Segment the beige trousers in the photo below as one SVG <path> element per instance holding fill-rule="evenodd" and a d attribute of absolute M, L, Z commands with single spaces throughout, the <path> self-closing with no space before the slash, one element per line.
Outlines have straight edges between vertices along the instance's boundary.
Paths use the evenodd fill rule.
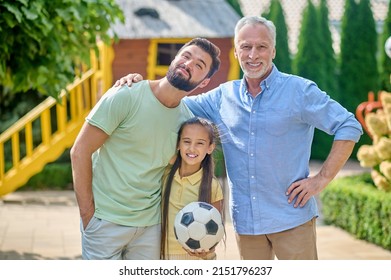
<path fill-rule="evenodd" d="M 248 260 L 272 260 L 276 258 L 280 260 L 318 260 L 316 241 L 316 218 L 313 219 L 306 223 L 295 228 L 280 232 L 271 234 L 259 235 L 242 235 L 236 234 L 236 238 L 241 259 Z"/>

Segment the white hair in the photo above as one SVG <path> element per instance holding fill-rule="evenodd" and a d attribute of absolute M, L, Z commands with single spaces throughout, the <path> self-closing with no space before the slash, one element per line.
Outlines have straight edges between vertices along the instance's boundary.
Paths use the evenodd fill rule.
<path fill-rule="evenodd" d="M 239 31 L 246 25 L 254 25 L 258 24 L 263 25 L 267 28 L 270 34 L 273 44 L 274 48 L 276 44 L 276 28 L 273 22 L 263 17 L 259 16 L 245 16 L 240 19 L 237 23 L 235 27 L 235 42 L 236 44 L 236 39 Z"/>

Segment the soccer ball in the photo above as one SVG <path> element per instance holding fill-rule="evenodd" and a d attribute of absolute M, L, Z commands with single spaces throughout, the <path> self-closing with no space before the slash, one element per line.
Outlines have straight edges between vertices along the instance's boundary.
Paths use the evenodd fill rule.
<path fill-rule="evenodd" d="M 186 249 L 193 251 L 202 252 L 202 250 L 208 251 L 217 245 L 224 235 L 224 228 L 221 216 L 218 210 L 210 204 L 203 202 L 192 202 L 187 205 L 177 213 L 174 223 L 174 230 L 176 238 L 181 245 Z"/>

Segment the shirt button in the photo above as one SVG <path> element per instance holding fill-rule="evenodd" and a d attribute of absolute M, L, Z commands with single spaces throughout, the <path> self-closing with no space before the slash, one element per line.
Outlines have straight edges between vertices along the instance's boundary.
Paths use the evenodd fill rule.
<path fill-rule="evenodd" d="M 253 110 L 252 113 L 255 113 L 257 111 Z"/>
<path fill-rule="evenodd" d="M 254 135 L 254 132 L 251 132 L 251 135 Z"/>
<path fill-rule="evenodd" d="M 254 177 L 252 174 L 251 178 L 253 179 Z"/>
<path fill-rule="evenodd" d="M 254 154 L 252 153 L 250 154 L 251 158 Z"/>
<path fill-rule="evenodd" d="M 252 197 L 253 200 L 257 199 L 255 198 L 257 197 Z"/>

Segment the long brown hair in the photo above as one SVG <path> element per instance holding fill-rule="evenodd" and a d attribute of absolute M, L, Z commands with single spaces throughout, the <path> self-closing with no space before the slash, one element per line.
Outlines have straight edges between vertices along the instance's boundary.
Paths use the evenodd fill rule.
<path fill-rule="evenodd" d="M 181 156 L 179 151 L 177 151 L 176 159 L 167 177 L 165 185 L 165 189 L 162 196 L 162 221 L 161 244 L 161 258 L 164 259 L 166 251 L 168 217 L 169 201 L 171 189 L 172 184 L 175 173 L 180 168 L 182 160 Z M 201 161 L 201 166 L 203 170 L 198 200 L 201 201 L 206 202 L 211 204 L 211 199 L 212 181 L 214 177 L 214 163 L 212 154 L 206 154 L 205 158 Z M 178 132 L 177 143 L 178 148 L 181 137 L 183 129 L 188 125 L 194 125 L 194 124 L 203 126 L 208 132 L 210 143 L 208 144 L 212 144 L 216 142 L 217 135 L 217 131 L 214 125 L 209 121 L 205 119 L 197 117 L 194 117 L 182 123 Z"/>

